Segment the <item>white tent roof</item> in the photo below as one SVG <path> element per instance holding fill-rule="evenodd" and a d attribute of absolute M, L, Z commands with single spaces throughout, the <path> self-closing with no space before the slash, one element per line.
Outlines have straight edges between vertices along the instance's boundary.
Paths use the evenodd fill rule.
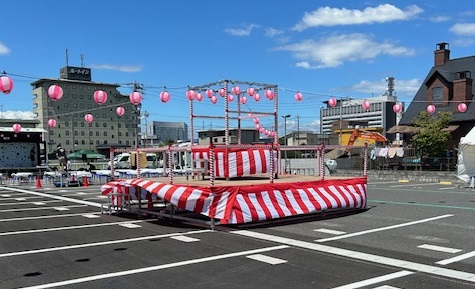
<path fill-rule="evenodd" d="M 461 138 L 460 140 L 460 144 L 475 145 L 475 127 L 473 127 L 467 134 L 466 136 Z"/>

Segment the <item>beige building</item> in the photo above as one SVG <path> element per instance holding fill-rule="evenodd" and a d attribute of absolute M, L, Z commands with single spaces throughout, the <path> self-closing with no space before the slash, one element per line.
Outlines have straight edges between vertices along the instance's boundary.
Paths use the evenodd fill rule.
<path fill-rule="evenodd" d="M 33 91 L 34 112 L 39 122 L 38 128 L 42 128 L 48 132 L 46 136 L 47 152 L 51 154 L 59 143 L 66 151 L 89 150 L 97 151 L 96 147 L 102 147 L 112 145 L 120 146 L 135 147 L 140 133 L 140 119 L 139 114 L 140 108 L 133 105 L 130 101 L 128 95 L 123 95 L 117 90 L 120 85 L 94 82 L 91 79 L 91 70 L 87 68 L 66 66 L 60 70 L 60 78 L 40 79 L 32 83 Z M 59 85 L 63 90 L 63 97 L 55 102 L 48 95 L 48 88 L 52 85 Z M 104 90 L 107 94 L 107 101 L 103 104 L 96 103 L 94 99 L 95 90 Z M 118 116 L 115 109 L 121 105 L 125 110 L 124 115 Z M 94 119 L 90 124 L 85 121 L 85 117 L 88 113 L 93 115 Z M 56 119 L 56 127 L 48 127 L 48 119 Z"/>

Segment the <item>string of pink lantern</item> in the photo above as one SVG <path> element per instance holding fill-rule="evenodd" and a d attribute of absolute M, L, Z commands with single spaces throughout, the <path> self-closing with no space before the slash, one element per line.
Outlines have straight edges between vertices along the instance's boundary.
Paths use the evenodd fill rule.
<path fill-rule="evenodd" d="M 5 94 L 9 94 L 13 88 L 14 84 L 12 79 L 10 77 L 3 75 L 1 76 L 0 77 L 0 91 Z"/>

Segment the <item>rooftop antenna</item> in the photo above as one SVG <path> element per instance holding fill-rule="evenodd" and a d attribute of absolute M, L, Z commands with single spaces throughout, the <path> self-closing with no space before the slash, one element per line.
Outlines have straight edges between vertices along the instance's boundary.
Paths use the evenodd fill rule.
<path fill-rule="evenodd" d="M 69 66 L 68 57 L 69 59 L 68 53 L 68 49 L 65 50 L 66 62 L 66 66 Z"/>
<path fill-rule="evenodd" d="M 81 60 L 81 67 L 84 67 L 84 56 L 81 52 L 80 58 Z"/>

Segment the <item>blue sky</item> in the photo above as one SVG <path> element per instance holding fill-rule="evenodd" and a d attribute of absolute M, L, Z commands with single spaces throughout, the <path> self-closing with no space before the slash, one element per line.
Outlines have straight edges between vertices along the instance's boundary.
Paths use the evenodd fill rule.
<path fill-rule="evenodd" d="M 472 1 L 460 0 L 451 4 L 446 1 L 293 1 L 205 1 L 180 0 L 168 1 L 138 1 L 108 0 L 90 2 L 50 0 L 38 1 L 17 0 L 9 2 L 2 16 L 2 29 L 0 33 L 0 71 L 6 71 L 16 84 L 10 95 L 3 95 L 0 105 L 3 117 L 20 118 L 32 117 L 31 82 L 41 78 L 57 78 L 61 67 L 66 65 L 66 49 L 70 66 L 81 66 L 81 54 L 84 66 L 92 68 L 92 80 L 98 82 L 125 84 L 121 92 L 128 95 L 131 91 L 129 83 L 138 82 L 144 85 L 143 109 L 149 113 L 148 121 L 179 121 L 189 123 L 189 108 L 185 93 L 188 86 L 197 86 L 226 79 L 251 82 L 275 84 L 279 86 L 279 115 L 291 114 L 287 121 L 287 130 L 297 129 L 319 131 L 319 107 L 332 96 L 362 99 L 380 95 L 386 90 L 386 76 L 395 76 L 395 91 L 400 101 L 410 102 L 433 64 L 436 43 L 449 42 L 452 58 L 474 55 L 475 39 L 475 7 Z M 206 98 L 201 102 L 194 102 L 195 114 L 224 116 L 224 102 L 221 98 L 215 106 Z M 254 111 L 272 111 L 273 104 L 264 97 L 259 102 L 249 99 L 243 110 Z M 195 126 L 202 128 L 224 128 L 224 119 L 195 119 Z M 167 103 L 159 102 L 159 93 L 165 89 L 171 93 L 171 100 Z M 260 118 L 264 126 L 271 126 L 273 122 L 271 118 Z M 297 102 L 293 97 L 298 90 L 303 94 L 303 101 Z M 253 127 L 252 120 L 245 120 L 243 127 Z"/>

